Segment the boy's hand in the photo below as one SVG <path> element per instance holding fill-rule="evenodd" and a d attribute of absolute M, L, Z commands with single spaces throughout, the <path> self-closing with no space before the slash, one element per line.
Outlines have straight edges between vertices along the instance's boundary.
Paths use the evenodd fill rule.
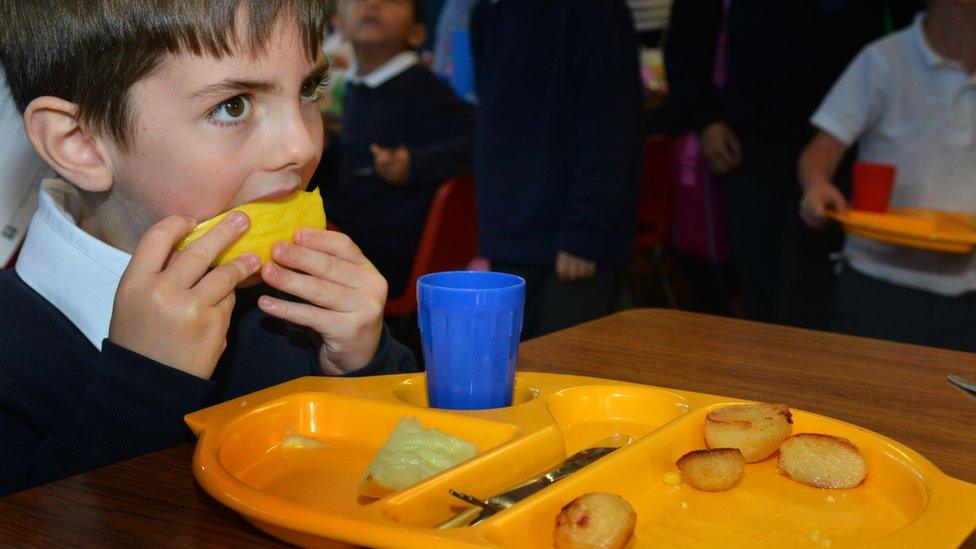
<path fill-rule="evenodd" d="M 557 255 L 555 268 L 557 279 L 563 282 L 568 282 L 584 280 L 591 278 L 596 274 L 596 263 L 586 259 L 560 250 Z"/>
<path fill-rule="evenodd" d="M 247 254 L 210 271 L 210 265 L 219 254 L 242 235 L 249 225 L 249 219 L 242 212 L 234 212 L 181 252 L 173 252 L 174 245 L 196 225 L 193 220 L 179 216 L 171 216 L 155 224 L 143 235 L 121 279 L 115 298 L 108 338 L 116 344 L 159 362 L 201 378 L 209 379 L 226 345 L 226 336 L 235 299 L 234 289 L 239 283 L 259 269 L 261 260 L 256 254 Z"/>
<path fill-rule="evenodd" d="M 719 121 L 711 124 L 702 131 L 701 136 L 702 152 L 707 165 L 714 174 L 723 175 L 732 171 L 742 163 L 742 150 L 740 142 L 732 129 L 723 122 Z"/>
<path fill-rule="evenodd" d="M 829 182 L 823 181 L 808 186 L 803 195 L 800 206 L 800 216 L 807 225 L 816 229 L 824 229 L 827 225 L 829 220 L 826 216 L 827 209 L 841 213 L 847 210 L 848 206 L 845 198 L 835 186 Z"/>
<path fill-rule="evenodd" d="M 294 243 L 277 242 L 272 249 L 272 260 L 261 269 L 262 278 L 272 287 L 307 301 L 303 303 L 291 302 L 263 295 L 258 302 L 261 309 L 268 314 L 314 330 L 323 340 L 319 355 L 319 364 L 325 373 L 339 375 L 361 369 L 372 360 L 377 350 L 383 327 L 383 312 L 387 294 L 387 282 L 347 236 L 334 231 L 302 229 L 295 232 Z"/>
<path fill-rule="evenodd" d="M 394 148 L 384 148 L 372 143 L 370 149 L 374 157 L 374 167 L 378 175 L 383 179 L 395 185 L 406 185 L 409 180 L 411 161 L 411 157 L 409 152 L 406 148 L 402 146 Z"/>

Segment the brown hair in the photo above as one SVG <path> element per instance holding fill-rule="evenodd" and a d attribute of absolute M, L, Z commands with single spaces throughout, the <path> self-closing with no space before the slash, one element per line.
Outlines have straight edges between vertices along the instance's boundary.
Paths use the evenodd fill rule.
<path fill-rule="evenodd" d="M 132 115 L 128 102 L 129 88 L 153 71 L 165 55 L 186 53 L 222 57 L 241 49 L 256 54 L 262 52 L 280 17 L 293 16 L 301 32 L 309 59 L 316 58 L 325 25 L 325 0 L 11 0 L 0 4 L 0 58 L 12 96 L 22 112 L 35 97 L 54 96 L 78 104 L 81 122 L 97 131 L 106 131 L 124 147 L 131 135 Z M 244 37 L 236 32 L 239 16 L 246 17 Z"/>

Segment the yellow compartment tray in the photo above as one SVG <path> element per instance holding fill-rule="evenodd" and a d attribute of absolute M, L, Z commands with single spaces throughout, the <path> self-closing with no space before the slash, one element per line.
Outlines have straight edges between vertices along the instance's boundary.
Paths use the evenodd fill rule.
<path fill-rule="evenodd" d="M 498 547 L 551 547 L 554 519 L 564 504 L 589 491 L 613 492 L 627 499 L 637 511 L 637 529 L 631 547 L 810 546 L 958 547 L 976 527 L 976 485 L 950 478 L 914 451 L 886 437 L 834 419 L 794 409 L 794 433 L 817 432 L 847 437 L 861 449 L 868 467 L 866 482 L 851 490 L 821 490 L 794 482 L 778 473 L 775 458 L 747 466 L 742 483 L 727 492 L 710 493 L 663 484 L 662 477 L 683 453 L 704 447 L 703 420 L 709 410 L 737 399 L 586 377 L 524 372 L 518 373 L 513 407 L 474 411 L 447 411 L 427 408 L 423 374 L 348 379 L 304 377 L 187 415 L 186 422 L 198 437 L 193 463 L 195 478 L 208 493 L 269 534 L 298 545 L 331 547 L 345 544 L 397 548 Z M 378 501 L 357 496 L 359 477 L 400 418 L 412 416 L 423 424 L 469 440 L 479 448 L 477 457 Z M 487 499 L 549 469 L 568 456 L 615 434 L 631 435 L 633 442 L 473 527 L 439 529 L 435 526 L 466 509 L 466 504 L 448 495 L 449 488 Z M 280 443 L 291 432 L 320 440 L 325 447 L 317 449 L 284 448 Z"/>
<path fill-rule="evenodd" d="M 924 209 L 903 208 L 880 213 L 851 210 L 844 213 L 828 212 L 828 216 L 840 222 L 846 232 L 865 238 L 898 245 L 940 252 L 967 254 L 972 252 L 976 246 L 976 223 L 972 214 Z"/>

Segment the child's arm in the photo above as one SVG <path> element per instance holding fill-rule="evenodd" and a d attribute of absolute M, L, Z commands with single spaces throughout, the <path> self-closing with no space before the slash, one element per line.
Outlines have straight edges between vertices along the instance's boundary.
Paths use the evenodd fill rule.
<path fill-rule="evenodd" d="M 474 108 L 457 97 L 447 85 L 438 81 L 425 99 L 431 108 L 423 117 L 422 124 L 416 128 L 418 138 L 427 144 L 417 147 L 382 148 L 374 144 L 371 148 L 374 158 L 374 165 L 378 175 L 387 181 L 397 185 L 419 184 L 439 184 L 446 179 L 471 172 L 473 168 L 475 117 Z"/>
<path fill-rule="evenodd" d="M 266 295 L 259 297 L 258 305 L 265 313 L 311 329 L 322 338 L 318 360 L 323 373 L 334 375 L 407 371 L 416 369 L 411 355 L 383 332 L 383 313 L 387 291 L 386 281 L 347 235 L 332 231 L 301 229 L 294 234 L 294 243 L 277 242 L 272 249 L 272 261 L 265 264 L 261 271 L 263 279 L 269 286 L 299 298 L 306 302 L 294 302 Z"/>
<path fill-rule="evenodd" d="M 798 164 L 799 181 L 804 192 L 800 206 L 800 216 L 809 227 L 820 229 L 826 227 L 828 220 L 826 216 L 827 209 L 842 212 L 848 208 L 845 198 L 832 182 L 838 167 L 847 149 L 846 145 L 825 132 L 819 132 L 803 151 Z"/>
<path fill-rule="evenodd" d="M 556 235 L 557 261 L 565 267 L 558 275 L 565 281 L 595 271 L 590 264 L 601 258 L 619 230 L 622 220 L 634 215 L 632 209 L 637 200 L 640 150 L 642 142 L 642 92 L 637 55 L 637 42 L 629 10 L 622 1 L 591 0 L 579 3 L 578 24 L 581 31 L 569 62 L 578 75 L 579 89 L 574 91 L 577 107 L 572 126 L 576 157 L 573 162 L 571 179 L 567 184 L 567 197 L 562 205 L 553 205 L 561 210 L 560 226 Z"/>
<path fill-rule="evenodd" d="M 216 256 L 247 229 L 248 220 L 233 214 L 181 253 L 171 253 L 176 242 L 193 228 L 196 222 L 174 215 L 152 226 L 142 238 L 118 286 L 108 338 L 102 342 L 101 352 L 67 341 L 50 342 L 58 349 L 79 349 L 67 364 L 29 364 L 29 352 L 0 356 L 0 376 L 8 387 L 0 395 L 0 433 L 5 449 L 0 455 L 0 493 L 17 490 L 160 449 L 184 441 L 187 433 L 182 416 L 204 406 L 216 386 L 209 379 L 224 348 L 236 284 L 257 270 L 260 261 L 253 254 L 212 270 L 208 269 Z M 61 334 L 53 322 L 47 338 L 69 339 L 72 334 Z"/>
<path fill-rule="evenodd" d="M 105 340 L 101 352 L 89 362 L 83 359 L 59 367 L 86 371 L 58 374 L 52 364 L 33 364 L 2 357 L 0 363 L 6 388 L 0 395 L 0 436 L 5 450 L 0 453 L 0 495 L 34 486 L 175 445 L 186 440 L 188 432 L 182 420 L 183 416 L 205 406 L 215 387 L 214 383 L 163 365 Z M 84 378 L 83 385 L 76 385 L 79 377 Z M 162 339 L 166 334 L 155 334 Z"/>

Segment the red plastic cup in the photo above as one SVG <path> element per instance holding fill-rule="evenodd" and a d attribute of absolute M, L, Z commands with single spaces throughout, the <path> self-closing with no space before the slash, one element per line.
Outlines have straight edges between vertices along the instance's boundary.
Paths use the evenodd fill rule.
<path fill-rule="evenodd" d="M 886 212 L 895 180 L 896 169 L 893 165 L 865 162 L 858 162 L 853 166 L 852 187 L 852 209 L 861 211 L 880 212 Z"/>

